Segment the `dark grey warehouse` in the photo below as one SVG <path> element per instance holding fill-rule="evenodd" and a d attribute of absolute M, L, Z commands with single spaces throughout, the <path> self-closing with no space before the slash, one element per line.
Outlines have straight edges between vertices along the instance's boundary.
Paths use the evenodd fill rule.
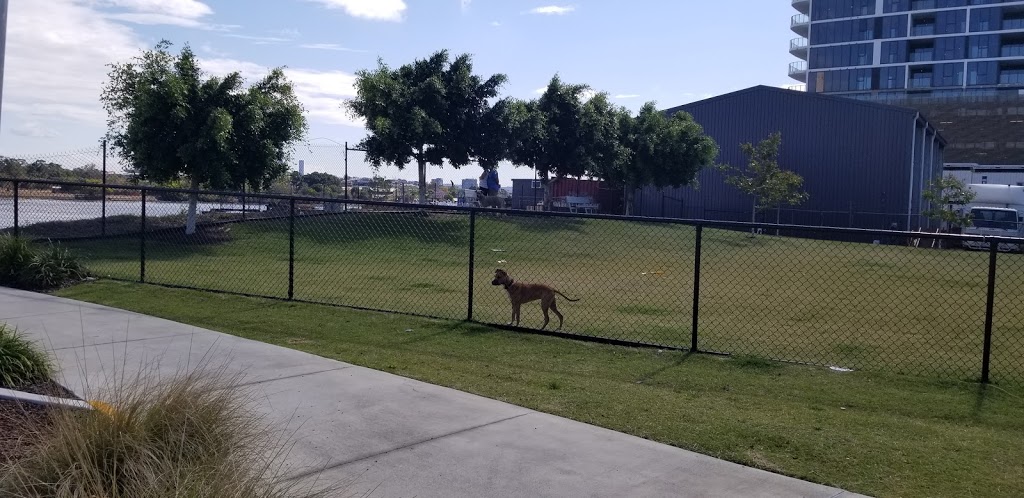
<path fill-rule="evenodd" d="M 689 113 L 719 145 L 721 151 L 717 163 L 743 167 L 747 160 L 739 147 L 744 142 L 758 143 L 776 131 L 782 134 L 780 165 L 803 176 L 805 190 L 811 197 L 802 205 L 759 215 L 759 221 L 775 222 L 777 215 L 782 223 L 804 225 L 886 229 L 895 224 L 897 228 L 914 230 L 929 226 L 929 221 L 921 214 L 929 208 L 922 194 L 931 180 L 942 175 L 944 140 L 924 117 L 912 109 L 764 86 L 759 86 L 666 110 L 670 114 L 683 111 Z M 646 216 L 749 222 L 754 200 L 724 182 L 723 173 L 709 167 L 698 174 L 698 186 L 663 190 L 644 188 L 635 197 L 634 213 Z"/>

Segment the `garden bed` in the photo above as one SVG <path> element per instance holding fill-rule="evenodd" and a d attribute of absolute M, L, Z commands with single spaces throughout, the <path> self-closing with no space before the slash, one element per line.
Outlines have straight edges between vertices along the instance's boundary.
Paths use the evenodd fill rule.
<path fill-rule="evenodd" d="M 34 445 L 41 441 L 42 433 L 49 427 L 49 417 L 53 410 L 68 409 L 52 406 L 6 399 L 0 399 L 0 464 L 15 460 L 25 455 Z M 16 390 L 28 393 L 68 399 L 81 399 L 72 392 L 58 383 L 51 380 L 46 380 L 18 387 Z"/>

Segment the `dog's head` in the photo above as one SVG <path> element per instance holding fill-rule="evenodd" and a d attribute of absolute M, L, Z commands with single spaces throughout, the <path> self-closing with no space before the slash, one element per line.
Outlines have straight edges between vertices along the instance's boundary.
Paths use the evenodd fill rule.
<path fill-rule="evenodd" d="M 511 283 L 511 279 L 507 273 L 501 269 L 496 269 L 494 278 L 491 283 L 491 284 L 495 286 L 502 285 L 507 285 Z"/>

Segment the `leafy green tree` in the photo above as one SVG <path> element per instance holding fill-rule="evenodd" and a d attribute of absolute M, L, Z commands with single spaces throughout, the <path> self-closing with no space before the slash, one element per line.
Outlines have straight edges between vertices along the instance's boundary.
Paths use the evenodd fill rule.
<path fill-rule="evenodd" d="M 964 182 L 953 176 L 947 176 L 930 182 L 929 187 L 922 195 L 930 204 L 930 208 L 922 214 L 945 224 L 949 229 L 969 227 L 973 221 L 970 211 L 964 211 L 964 206 L 973 202 L 977 194 L 967 186 Z"/>
<path fill-rule="evenodd" d="M 590 164 L 588 160 L 583 128 L 584 103 L 582 98 L 589 89 L 588 85 L 564 83 L 557 75 L 552 78 L 545 91 L 537 101 L 537 109 L 542 116 L 543 132 L 541 136 L 543 144 L 537 171 L 544 188 L 544 210 L 550 209 L 551 201 L 551 177 L 560 178 L 585 175 Z"/>
<path fill-rule="evenodd" d="M 427 165 L 441 166 L 446 162 L 457 169 L 475 160 L 487 163 L 495 162 L 505 154 L 488 139 L 489 124 L 494 122 L 489 101 L 498 95 L 498 91 L 507 79 L 505 75 L 497 74 L 484 79 L 474 74 L 471 56 L 463 55 L 451 60 L 447 51 L 440 51 L 425 59 L 393 69 L 379 60 L 377 69 L 358 71 L 356 82 L 357 96 L 346 104 L 352 115 L 365 119 L 370 135 L 359 143 L 359 147 L 366 150 L 367 161 L 377 167 L 387 163 L 402 169 L 413 160 L 417 164 L 419 177 L 419 203 L 427 203 Z"/>
<path fill-rule="evenodd" d="M 660 188 L 691 185 L 702 168 L 712 164 L 719 151 L 718 146 L 687 113 L 677 113 L 669 117 L 657 109 L 654 103 L 646 103 L 635 118 L 627 110 L 611 106 L 598 95 L 585 106 L 584 130 L 588 152 L 589 174 L 601 178 L 610 184 L 624 188 L 626 212 L 630 213 L 633 191 L 643 185 L 653 185 Z"/>
<path fill-rule="evenodd" d="M 781 205 L 798 205 L 809 199 L 809 194 L 803 191 L 803 179 L 798 173 L 780 168 L 778 157 L 782 141 L 781 133 L 776 132 L 757 144 L 746 143 L 741 145 L 742 152 L 749 158 L 745 169 L 740 169 L 726 165 L 720 167 L 726 174 L 726 183 L 734 186 L 753 198 L 752 222 L 756 222 L 756 213 L 761 210 L 777 209 L 777 222 L 780 218 Z"/>
<path fill-rule="evenodd" d="M 145 51 L 131 61 L 113 64 L 101 98 L 108 115 L 108 137 L 115 152 L 120 155 L 137 179 L 163 183 L 185 178 L 190 188 L 239 189 L 245 185 L 255 190 L 269 188 L 273 180 L 287 172 L 290 145 L 302 139 L 307 126 L 302 107 L 294 93 L 293 87 L 281 69 L 275 69 L 253 85 L 246 87 L 240 74 L 236 72 L 224 77 L 207 77 L 201 69 L 193 51 L 186 45 L 177 56 L 169 52 L 170 42 L 162 41 L 152 50 Z M 185 233 L 195 233 L 197 194 L 191 194 Z"/>
<path fill-rule="evenodd" d="M 68 171 L 59 164 L 42 160 L 37 160 L 25 166 L 25 175 L 30 178 L 58 181 L 66 179 Z"/>
<path fill-rule="evenodd" d="M 15 178 L 20 178 L 26 176 L 26 161 L 22 159 L 18 159 L 6 157 L 0 157 L 0 177 Z"/>

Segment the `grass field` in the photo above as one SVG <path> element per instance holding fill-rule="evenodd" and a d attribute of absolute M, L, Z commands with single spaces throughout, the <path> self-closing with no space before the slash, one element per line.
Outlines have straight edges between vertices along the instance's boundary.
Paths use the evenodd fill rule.
<path fill-rule="evenodd" d="M 732 358 L 610 346 L 502 331 L 474 324 L 140 285 L 103 281 L 62 290 L 60 295 L 149 314 L 336 359 L 474 393 L 772 471 L 879 497 L 997 497 L 1024 496 L 1024 400 L 1021 389 L 866 372 L 839 373 L 826 369 L 770 362 L 746 357 Z"/>
<path fill-rule="evenodd" d="M 980 376 L 985 310 L 988 255 L 984 253 L 758 236 L 721 230 L 703 231 L 699 349 L 822 365 L 975 380 Z M 573 333 L 667 346 L 689 347 L 692 327 L 695 228 L 679 225 L 557 218 L 479 216 L 476 227 L 473 318 L 484 323 L 506 323 L 511 315 L 504 291 L 489 284 L 495 268 L 506 268 L 516 280 L 548 282 L 581 302 L 559 304 L 567 318 L 565 328 Z M 469 221 L 465 214 L 364 213 L 300 218 L 296 221 L 294 297 L 300 300 L 458 319 L 467 317 Z M 218 227 L 188 241 L 177 232 L 152 234 L 146 244 L 146 282 L 151 282 L 274 297 L 288 296 L 288 221 L 268 220 Z M 1024 256 L 1000 254 L 991 374 L 995 380 L 1024 380 L 1024 314 L 1018 303 L 1024 289 Z M 139 242 L 132 238 L 75 243 L 92 270 L 103 276 L 137 280 L 139 273 Z M 537 304 L 523 308 L 523 326 L 538 328 L 543 321 Z"/>

